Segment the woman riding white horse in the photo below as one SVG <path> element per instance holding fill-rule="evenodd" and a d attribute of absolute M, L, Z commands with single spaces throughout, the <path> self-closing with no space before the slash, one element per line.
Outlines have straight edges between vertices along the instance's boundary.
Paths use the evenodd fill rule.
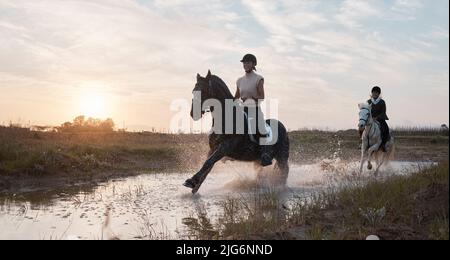
<path fill-rule="evenodd" d="M 375 171 L 375 175 L 377 175 L 380 167 L 382 166 L 385 161 L 393 155 L 394 147 L 394 138 L 391 136 L 384 146 L 385 150 L 381 149 L 382 141 L 381 127 L 379 122 L 375 121 L 372 116 L 372 105 L 367 103 L 359 104 L 360 113 L 359 114 L 359 122 L 358 126 L 362 133 L 361 158 L 360 173 L 362 173 L 364 163 L 367 158 L 368 164 L 368 169 L 371 170 L 372 166 L 371 161 L 374 155 L 377 160 L 377 166 Z"/>

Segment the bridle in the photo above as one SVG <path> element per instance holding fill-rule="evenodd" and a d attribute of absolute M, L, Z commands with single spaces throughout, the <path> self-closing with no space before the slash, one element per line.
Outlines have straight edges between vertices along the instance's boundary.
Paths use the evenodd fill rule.
<path fill-rule="evenodd" d="M 202 109 L 203 107 L 203 100 L 204 100 L 203 96 L 205 96 L 209 98 L 212 98 L 214 95 L 215 94 L 214 89 L 212 85 L 212 79 L 209 79 L 208 82 L 208 86 L 205 91 L 204 88 L 200 88 L 200 92 L 202 96 Z M 202 114 L 206 113 L 207 112 L 212 112 L 211 108 L 209 107 L 206 108 L 201 110 Z M 199 83 L 196 84 L 196 89 L 198 85 L 202 85 Z"/>
<path fill-rule="evenodd" d="M 371 112 L 370 109 L 366 108 L 361 108 L 361 110 L 367 110 L 369 113 L 368 117 L 367 118 L 367 119 L 360 118 L 360 122 L 361 121 L 365 122 L 365 125 L 368 126 L 369 124 L 369 120 L 371 116 Z"/>

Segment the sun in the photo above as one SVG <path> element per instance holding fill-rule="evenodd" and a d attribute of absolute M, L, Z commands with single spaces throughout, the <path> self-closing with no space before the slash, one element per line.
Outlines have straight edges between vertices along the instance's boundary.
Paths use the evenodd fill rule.
<path fill-rule="evenodd" d="M 90 117 L 94 117 L 99 118 L 103 117 L 105 113 L 104 104 L 104 98 L 100 95 L 97 93 L 87 93 L 89 94 L 85 94 L 83 99 L 82 100 L 81 104 L 83 115 Z"/>
<path fill-rule="evenodd" d="M 87 117 L 100 118 L 105 118 L 108 116 L 106 95 L 97 88 L 92 86 L 93 85 L 88 86 L 82 89 L 79 100 L 79 109 L 81 113 Z"/>

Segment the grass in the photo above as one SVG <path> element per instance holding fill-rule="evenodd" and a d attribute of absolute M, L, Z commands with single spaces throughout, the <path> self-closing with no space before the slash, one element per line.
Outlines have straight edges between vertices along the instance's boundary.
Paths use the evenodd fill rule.
<path fill-rule="evenodd" d="M 357 131 L 353 130 L 339 131 L 335 132 L 315 130 L 302 130 L 290 132 L 289 134 L 291 146 L 291 152 L 290 156 L 291 160 L 300 163 L 315 163 L 320 161 L 325 158 L 333 158 L 338 157 L 344 160 L 358 160 L 360 155 L 357 148 L 360 141 Z M 448 135 L 448 131 L 443 131 L 433 128 L 403 128 L 395 128 L 393 133 L 396 145 L 396 160 L 413 161 L 441 161 L 448 158 L 448 146 L 449 142 Z"/>
<path fill-rule="evenodd" d="M 364 239 L 370 235 L 376 235 L 382 239 L 391 240 L 421 239 L 442 240 L 449 240 L 449 195 L 448 191 L 449 179 L 448 161 L 408 176 L 395 176 L 382 180 L 370 180 L 361 186 L 360 179 L 349 180 L 337 188 L 333 187 L 323 192 L 318 192 L 306 197 L 296 198 L 289 207 L 281 203 L 277 191 L 271 190 L 258 193 L 248 198 L 229 198 L 222 202 L 222 212 L 214 226 L 209 224 L 207 233 L 198 225 L 194 226 L 188 225 L 189 231 L 198 238 L 207 239 L 309 239 L 317 240 L 333 239 Z M 212 223 L 203 212 L 201 223 Z M 189 223 L 199 223 L 194 219 Z M 215 234 L 209 237 L 204 234 Z"/>
<path fill-rule="evenodd" d="M 328 230 L 329 234 L 336 238 L 361 239 L 370 234 L 375 234 L 386 239 L 448 239 L 448 178 L 449 172 L 448 161 L 435 167 L 410 176 L 394 176 L 385 181 L 373 181 L 362 187 L 344 187 L 337 193 L 328 195 L 324 205 L 329 210 L 338 210 L 340 223 Z M 432 229 L 430 225 L 435 225 Z"/>
<path fill-rule="evenodd" d="M 212 220 L 203 206 L 197 207 L 191 216 L 184 218 L 183 223 L 187 228 L 184 238 L 205 240 L 206 239 L 252 239 L 254 234 L 276 232 L 281 227 L 278 225 L 286 219 L 282 212 L 282 205 L 279 201 L 275 190 L 265 190 L 267 191 L 246 197 L 230 197 L 221 202 L 222 213 L 218 217 L 216 222 Z"/>
<path fill-rule="evenodd" d="M 203 151 L 197 147 L 199 143 L 193 136 L 186 138 L 179 136 L 158 134 L 120 133 L 116 132 L 94 133 L 85 132 L 77 133 L 58 133 L 36 132 L 21 128 L 10 128 L 0 127 L 0 175 L 12 175 L 16 174 L 41 175 L 76 172 L 86 172 L 102 170 L 124 170 L 128 169 L 135 170 L 173 170 L 187 167 L 187 162 L 191 161 L 189 151 Z M 200 136 L 196 139 L 205 138 Z"/>

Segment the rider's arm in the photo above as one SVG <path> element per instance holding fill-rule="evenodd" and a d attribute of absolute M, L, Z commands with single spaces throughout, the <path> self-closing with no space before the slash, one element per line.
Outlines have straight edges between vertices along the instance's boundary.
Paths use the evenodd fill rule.
<path fill-rule="evenodd" d="M 261 79 L 258 84 L 257 89 L 257 96 L 253 98 L 256 100 L 261 100 L 265 99 L 264 84 L 264 79 Z"/>
<path fill-rule="evenodd" d="M 237 87 L 236 92 L 234 98 L 234 100 L 240 99 L 240 92 L 239 87 Z"/>

